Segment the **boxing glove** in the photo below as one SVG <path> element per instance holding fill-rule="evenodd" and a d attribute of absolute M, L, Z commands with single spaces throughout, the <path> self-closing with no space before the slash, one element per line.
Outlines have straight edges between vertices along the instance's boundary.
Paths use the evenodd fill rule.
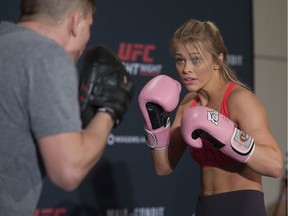
<path fill-rule="evenodd" d="M 254 140 L 252 137 L 235 127 L 234 123 L 229 119 L 223 115 L 212 109 L 206 107 L 200 106 L 196 106 L 187 110 L 183 115 L 181 121 L 181 130 L 182 136 L 185 142 L 195 148 L 202 148 L 202 143 L 201 138 L 209 141 L 214 147 L 222 152 L 238 161 L 245 163 L 249 160 L 250 156 L 252 155 L 255 148 Z"/>
<path fill-rule="evenodd" d="M 177 107 L 179 100 L 181 90 L 181 86 L 179 82 L 165 75 L 158 75 L 150 80 L 143 88 L 140 93 L 138 99 L 139 104 L 142 114 L 144 121 L 144 126 L 146 141 L 147 145 L 155 150 L 159 150 L 167 148 L 169 144 L 170 130 L 170 113 Z"/>
<path fill-rule="evenodd" d="M 111 115 L 115 122 L 114 127 L 116 127 L 122 120 L 134 93 L 134 84 L 131 77 L 116 54 L 108 47 L 101 45 L 88 47 L 84 54 L 83 66 L 80 72 L 80 77 L 79 95 L 80 107 L 82 123 L 82 127 L 85 128 L 97 112 L 106 112 Z"/>

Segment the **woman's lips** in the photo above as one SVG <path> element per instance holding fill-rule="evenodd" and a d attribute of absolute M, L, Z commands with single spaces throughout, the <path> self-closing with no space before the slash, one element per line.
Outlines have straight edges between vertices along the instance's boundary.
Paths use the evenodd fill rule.
<path fill-rule="evenodd" d="M 197 79 L 195 78 L 189 78 L 191 77 L 182 79 L 183 84 L 186 85 L 190 85 L 195 83 Z"/>

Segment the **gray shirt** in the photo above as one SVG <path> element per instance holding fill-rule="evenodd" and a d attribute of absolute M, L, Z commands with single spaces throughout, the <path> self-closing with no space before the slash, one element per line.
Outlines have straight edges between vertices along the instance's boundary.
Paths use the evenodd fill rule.
<path fill-rule="evenodd" d="M 77 71 L 74 63 L 63 49 L 53 41 L 31 30 L 6 22 L 0 22 L 0 141 L 0 216 L 25 216 L 33 215 L 33 212 L 36 207 L 41 191 L 44 171 L 41 167 L 41 158 L 38 151 L 36 140 L 43 137 L 64 132 L 75 131 L 81 131 L 81 124 L 79 112 L 78 97 L 78 88 Z"/>

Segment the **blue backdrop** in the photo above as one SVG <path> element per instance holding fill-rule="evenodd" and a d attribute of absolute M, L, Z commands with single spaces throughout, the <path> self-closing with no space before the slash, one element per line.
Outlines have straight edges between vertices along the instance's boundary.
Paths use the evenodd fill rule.
<path fill-rule="evenodd" d="M 174 31 L 183 23 L 190 18 L 214 21 L 220 29 L 229 51 L 229 62 L 242 80 L 253 89 L 252 11 L 250 0 L 217 0 L 209 0 L 195 1 L 189 0 L 160 1 L 150 0 L 143 1 L 127 0 L 97 0 L 97 9 L 95 14 L 91 37 L 88 46 L 94 44 L 104 44 L 112 48 L 121 58 L 127 69 L 131 73 L 136 84 L 136 93 L 125 119 L 119 127 L 113 130 L 107 142 L 107 147 L 102 158 L 76 191 L 69 193 L 63 191 L 53 185 L 46 179 L 35 216 L 56 216 L 60 215 L 91 216 L 99 215 L 116 216 L 189 216 L 193 215 L 199 190 L 199 167 L 190 157 L 187 151 L 174 172 L 168 176 L 159 177 L 153 172 L 149 151 L 145 142 L 142 118 L 137 103 L 137 98 L 141 89 L 148 80 L 159 74 L 165 74 L 178 79 L 173 60 L 169 52 L 169 41 Z M 0 19 L 4 20 L 17 21 L 19 14 L 19 8 L 20 0 L 10 0 L 0 2 Z M 81 58 L 77 66 L 81 68 Z M 181 95 L 185 94 L 185 89 Z"/>

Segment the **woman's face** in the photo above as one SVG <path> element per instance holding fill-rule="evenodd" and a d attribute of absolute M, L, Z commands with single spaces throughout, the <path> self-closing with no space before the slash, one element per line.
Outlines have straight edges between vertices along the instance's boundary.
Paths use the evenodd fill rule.
<path fill-rule="evenodd" d="M 188 91 L 197 91 L 201 89 L 210 81 L 213 74 L 215 65 L 212 60 L 212 59 L 208 53 L 204 53 L 194 48 L 187 48 L 184 44 L 178 43 L 175 48 L 175 57 L 176 69 L 180 76 L 182 82 L 186 87 Z"/>

